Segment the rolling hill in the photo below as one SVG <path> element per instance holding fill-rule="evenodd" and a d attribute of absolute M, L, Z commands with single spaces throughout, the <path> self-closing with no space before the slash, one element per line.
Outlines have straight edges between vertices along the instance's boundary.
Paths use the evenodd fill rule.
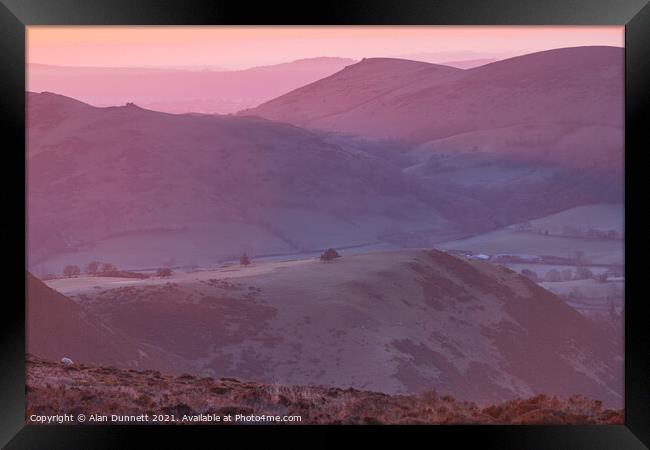
<path fill-rule="evenodd" d="M 393 104 L 385 103 L 384 99 L 404 90 L 406 86 L 437 85 L 460 74 L 463 70 L 447 66 L 393 58 L 364 58 L 363 60 L 330 76 L 295 90 L 252 109 L 240 112 L 239 115 L 254 115 L 301 126 L 332 131 L 340 131 L 361 136 L 373 137 L 377 136 L 386 137 L 387 130 L 382 131 L 378 129 L 387 124 L 379 114 L 396 114 Z M 381 108 L 369 111 L 373 105 Z M 391 126 L 405 126 L 398 123 Z"/>
<path fill-rule="evenodd" d="M 368 58 L 339 72 L 241 113 L 294 124 L 308 128 L 371 138 L 396 140 L 419 146 L 414 155 L 422 160 L 444 150 L 449 152 L 496 151 L 518 159 L 557 163 L 570 167 L 595 167 L 621 171 L 623 146 L 623 48 L 593 46 L 556 49 L 507 59 L 465 70 L 431 64 L 398 59 Z"/>
<path fill-rule="evenodd" d="M 351 255 L 329 262 L 312 259 L 238 266 L 176 275 L 168 279 L 129 280 L 73 279 L 52 280 L 49 284 L 136 341 L 159 347 L 169 354 L 184 358 L 196 374 L 289 384 L 311 384 L 378 391 L 391 394 L 422 392 L 431 389 L 480 404 L 542 394 L 566 396 L 578 394 L 603 401 L 606 406 L 621 407 L 623 389 L 622 332 L 597 326 L 554 295 L 529 280 L 505 268 L 488 263 L 466 261 L 438 251 L 404 250 Z"/>
<path fill-rule="evenodd" d="M 443 190 L 431 191 L 381 158 L 324 141 L 314 133 L 289 125 L 251 117 L 176 115 L 145 110 L 133 104 L 121 107 L 97 108 L 59 95 L 28 93 L 28 162 L 27 166 L 29 267 L 59 272 L 66 263 L 84 264 L 97 259 L 128 267 L 157 267 L 173 259 L 173 264 L 212 264 L 219 258 L 236 258 L 245 251 L 254 255 L 294 253 L 378 242 L 378 237 L 388 229 L 425 230 L 431 235 L 449 229 L 449 211 L 464 210 L 461 196 L 446 196 Z M 49 256 L 64 255 L 46 267 Z"/>
<path fill-rule="evenodd" d="M 187 367 L 181 359 L 165 353 L 154 346 L 135 341 L 117 329 L 108 325 L 65 296 L 50 288 L 27 272 L 26 286 L 27 290 L 26 303 L 26 348 L 28 353 L 58 361 L 64 357 L 71 358 L 74 362 L 97 363 L 123 368 L 158 369 L 163 368 L 168 371 L 176 372 Z"/>

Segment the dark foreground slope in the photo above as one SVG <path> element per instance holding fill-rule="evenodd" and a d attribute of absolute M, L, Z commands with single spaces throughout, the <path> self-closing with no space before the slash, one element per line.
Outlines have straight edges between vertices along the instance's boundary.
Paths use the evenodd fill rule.
<path fill-rule="evenodd" d="M 166 355 L 154 346 L 136 341 L 119 330 L 109 326 L 77 304 L 49 287 L 28 273 L 27 278 L 26 329 L 27 349 L 29 353 L 58 361 L 65 356 L 74 361 L 109 365 L 128 368 L 163 368 L 169 371 L 177 371 L 186 367 L 179 358 Z"/>
<path fill-rule="evenodd" d="M 175 418 L 173 424 L 214 424 L 219 422 L 198 422 L 202 417 L 231 415 L 235 424 L 274 423 L 259 420 L 259 416 L 300 416 L 300 421 L 285 422 L 292 424 L 601 424 L 623 424 L 623 411 L 603 408 L 602 403 L 577 396 L 562 399 L 542 395 L 527 399 L 520 399 L 492 405 L 479 406 L 471 402 L 460 402 L 449 396 L 439 396 L 434 390 L 418 395 L 387 395 L 376 392 L 315 386 L 294 386 L 241 381 L 233 378 L 201 378 L 188 375 L 174 376 L 153 371 L 120 370 L 108 367 L 77 365 L 71 367 L 30 356 L 27 363 L 27 402 L 26 417 L 35 414 L 87 414 L 103 414 L 110 418 L 103 424 L 113 424 L 111 415 L 132 415 L 147 414 L 151 420 L 156 413 Z"/>

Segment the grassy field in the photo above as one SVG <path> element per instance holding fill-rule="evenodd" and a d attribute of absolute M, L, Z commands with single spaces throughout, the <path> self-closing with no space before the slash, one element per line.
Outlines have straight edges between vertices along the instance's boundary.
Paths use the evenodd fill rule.
<path fill-rule="evenodd" d="M 623 228 L 623 204 L 597 204 L 574 208 L 555 214 L 531 221 L 532 231 L 518 231 L 514 225 L 498 230 L 463 239 L 445 242 L 437 246 L 442 249 L 467 250 L 477 253 L 495 254 L 504 253 L 542 255 L 566 257 L 582 251 L 585 263 L 620 265 L 624 263 L 624 241 L 617 239 L 599 239 L 561 236 L 565 226 L 603 230 L 615 229 L 620 233 Z M 549 235 L 537 232 L 536 230 L 548 231 Z"/>
<path fill-rule="evenodd" d="M 442 243 L 437 246 L 442 249 L 467 250 L 477 253 L 485 253 L 491 255 L 503 253 L 546 255 L 562 257 L 567 257 L 578 251 L 583 252 L 585 261 L 594 264 L 607 264 L 618 265 L 623 264 L 624 243 L 619 240 L 606 240 L 586 239 L 540 235 L 536 233 L 504 229 L 464 239 Z"/>
<path fill-rule="evenodd" d="M 616 230 L 620 235 L 624 230 L 624 204 L 594 204 L 573 208 L 535 220 L 531 221 L 531 225 L 535 228 L 542 228 L 547 229 L 552 233 L 561 232 L 563 228 L 569 226 L 581 228 L 594 228 L 600 230 Z"/>

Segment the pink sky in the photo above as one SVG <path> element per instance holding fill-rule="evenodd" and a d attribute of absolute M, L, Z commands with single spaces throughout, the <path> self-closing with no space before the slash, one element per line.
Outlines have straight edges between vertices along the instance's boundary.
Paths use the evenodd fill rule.
<path fill-rule="evenodd" d="M 345 26 L 292 26 L 266 27 L 254 26 L 176 26 L 172 27 L 154 26 L 29 26 L 27 30 L 27 62 L 71 66 L 139 67 L 148 66 L 192 66 L 235 69 L 292 61 L 297 59 L 321 56 L 335 56 L 359 59 L 365 57 L 400 57 L 438 62 L 489 57 L 503 58 L 552 48 L 591 45 L 624 46 L 624 26 Z"/>

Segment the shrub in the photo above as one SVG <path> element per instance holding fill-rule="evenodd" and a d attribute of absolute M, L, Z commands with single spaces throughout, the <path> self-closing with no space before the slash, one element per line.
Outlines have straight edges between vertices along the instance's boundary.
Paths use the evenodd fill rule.
<path fill-rule="evenodd" d="M 249 265 L 251 264 L 251 260 L 245 252 L 240 258 L 240 265 L 245 266 Z"/>
<path fill-rule="evenodd" d="M 75 265 L 69 265 L 64 268 L 63 272 L 65 276 L 69 277 L 76 276 L 80 275 L 81 271 L 79 267 Z"/>
<path fill-rule="evenodd" d="M 340 255 L 336 250 L 332 248 L 328 248 L 327 250 L 320 255 L 320 259 L 324 261 L 330 261 L 336 258 L 340 258 Z"/>
<path fill-rule="evenodd" d="M 88 274 L 93 275 L 97 274 L 99 272 L 100 264 L 100 263 L 96 261 L 91 261 L 93 262 L 88 263 L 85 268 L 85 272 Z"/>
<path fill-rule="evenodd" d="M 156 273 L 157 276 L 165 278 L 170 277 L 173 273 L 173 271 L 169 268 L 165 268 L 159 268 Z"/>
<path fill-rule="evenodd" d="M 589 269 L 585 267 L 577 267 L 575 273 L 574 279 L 577 280 L 590 279 L 594 277 L 593 272 Z"/>

